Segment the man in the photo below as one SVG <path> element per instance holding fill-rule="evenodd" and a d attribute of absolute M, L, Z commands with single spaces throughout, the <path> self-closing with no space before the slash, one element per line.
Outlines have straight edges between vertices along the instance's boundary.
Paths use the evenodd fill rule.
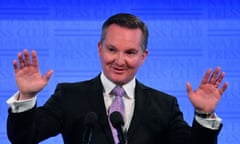
<path fill-rule="evenodd" d="M 64 143 L 69 144 L 75 144 L 80 143 L 84 133 L 84 119 L 89 112 L 94 112 L 98 117 L 97 123 L 94 129 L 92 139 L 94 143 L 99 144 L 118 143 L 118 139 L 114 139 L 111 129 L 111 124 L 109 121 L 109 110 L 115 98 L 111 92 L 116 85 L 122 87 L 126 93 L 122 97 L 125 109 L 123 130 L 125 134 L 127 143 L 132 144 L 151 144 L 155 143 L 168 144 L 210 144 L 217 143 L 217 136 L 222 126 L 221 120 L 214 112 L 216 106 L 219 101 L 221 96 L 228 86 L 226 82 L 219 88 L 224 75 L 219 66 L 213 71 L 208 69 L 198 89 L 193 91 L 189 82 L 186 87 L 189 98 L 193 105 L 196 113 L 191 127 L 185 122 L 175 97 L 169 95 L 146 86 L 139 82 L 135 77 L 138 69 L 144 62 L 148 54 L 147 44 L 148 40 L 148 33 L 147 26 L 140 19 L 135 16 L 130 14 L 121 13 L 112 16 L 106 20 L 102 27 L 102 33 L 100 41 L 98 44 L 98 51 L 102 66 L 102 71 L 97 77 L 83 82 L 69 83 L 62 83 L 58 85 L 54 93 L 43 107 L 36 107 L 36 94 L 45 87 L 53 72 L 51 69 L 43 77 L 39 70 L 36 51 L 32 51 L 32 62 L 30 62 L 30 55 L 27 49 L 22 52 L 18 53 L 18 63 L 15 59 L 13 63 L 16 81 L 19 91 L 7 101 L 10 106 L 7 129 L 9 138 L 12 143 L 27 144 L 33 144 L 61 133 Z"/>

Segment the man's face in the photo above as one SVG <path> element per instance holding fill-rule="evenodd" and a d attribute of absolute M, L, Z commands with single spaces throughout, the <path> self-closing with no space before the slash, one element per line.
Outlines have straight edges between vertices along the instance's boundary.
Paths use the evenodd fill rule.
<path fill-rule="evenodd" d="M 121 27 L 115 24 L 113 24 L 108 27 L 105 37 L 105 38 L 102 43 L 98 43 L 98 50 L 103 70 L 103 71 L 107 78 L 117 84 L 124 84 L 130 81 L 135 75 L 138 69 L 144 62 L 146 57 L 147 57 L 148 51 L 143 51 L 141 45 L 142 47 L 142 33 L 140 29 L 130 29 L 123 27 Z"/>

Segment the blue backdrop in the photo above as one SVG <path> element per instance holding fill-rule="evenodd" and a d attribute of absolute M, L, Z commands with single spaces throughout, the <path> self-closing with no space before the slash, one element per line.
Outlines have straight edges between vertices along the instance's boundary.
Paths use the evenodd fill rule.
<path fill-rule="evenodd" d="M 17 59 L 17 53 L 25 48 L 38 51 L 40 67 L 43 74 L 49 69 L 53 69 L 54 73 L 47 86 L 38 96 L 38 105 L 42 105 L 49 97 L 54 90 L 57 83 L 67 81 L 79 81 L 89 79 L 97 75 L 101 70 L 97 52 L 97 43 L 99 39 L 101 26 L 104 20 L 111 15 L 120 12 L 129 12 L 135 14 L 145 21 L 149 27 L 150 34 L 149 41 L 149 56 L 137 75 L 138 79 L 148 85 L 157 89 L 164 91 L 177 97 L 185 118 L 190 125 L 193 117 L 193 109 L 188 99 L 185 87 L 185 82 L 190 81 L 196 90 L 207 68 L 212 67 L 221 66 L 226 73 L 225 81 L 229 81 L 229 86 L 227 90 L 224 94 L 216 110 L 218 114 L 223 120 L 224 126 L 219 137 L 219 144 L 239 144 L 240 126 L 240 70 L 239 66 L 240 54 L 240 0 L 163 0 L 159 1 L 149 0 L 132 0 L 128 1 L 120 0 L 109 1 L 105 0 L 89 0 L 85 1 L 77 0 L 0 0 L 0 117 L 0 144 L 9 144 L 6 134 L 6 123 L 8 107 L 6 101 L 17 89 L 14 78 L 12 63 L 13 59 Z M 61 136 L 48 139 L 40 144 L 62 143 Z"/>

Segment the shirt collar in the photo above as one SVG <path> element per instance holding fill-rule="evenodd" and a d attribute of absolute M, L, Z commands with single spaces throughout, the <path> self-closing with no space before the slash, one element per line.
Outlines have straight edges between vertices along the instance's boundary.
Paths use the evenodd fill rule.
<path fill-rule="evenodd" d="M 115 83 L 114 83 L 106 77 L 104 73 L 102 71 L 100 78 L 103 85 L 104 91 L 107 94 L 109 94 L 116 85 Z M 132 80 L 127 83 L 123 85 L 122 86 L 126 92 L 128 98 L 132 99 L 134 96 L 134 92 L 136 84 L 136 82 L 135 78 L 136 80 L 135 76 Z"/>

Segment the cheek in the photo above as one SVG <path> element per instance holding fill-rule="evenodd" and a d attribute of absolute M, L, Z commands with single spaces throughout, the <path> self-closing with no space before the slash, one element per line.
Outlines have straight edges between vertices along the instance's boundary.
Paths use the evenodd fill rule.
<path fill-rule="evenodd" d="M 110 64 L 114 62 L 114 58 L 107 54 L 103 54 L 105 55 L 101 55 L 101 57 L 102 63 L 106 65 L 106 64 Z"/>
<path fill-rule="evenodd" d="M 127 63 L 129 67 L 136 68 L 140 67 L 142 64 L 142 60 L 137 58 L 133 59 L 127 60 Z"/>

